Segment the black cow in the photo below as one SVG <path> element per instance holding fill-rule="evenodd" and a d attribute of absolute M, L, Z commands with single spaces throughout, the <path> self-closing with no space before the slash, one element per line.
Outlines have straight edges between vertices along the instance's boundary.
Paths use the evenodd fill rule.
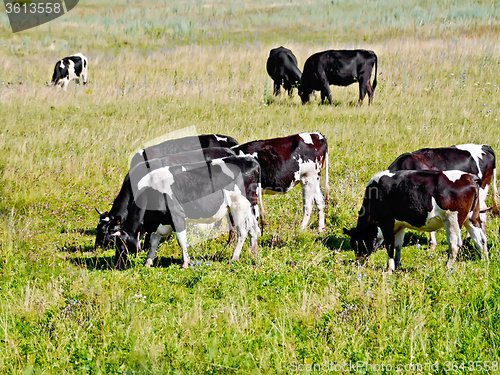
<path fill-rule="evenodd" d="M 345 86 L 351 85 L 352 83 L 359 82 L 359 97 L 358 106 L 360 106 L 367 92 L 368 93 L 370 105 L 372 102 L 373 96 L 377 83 L 377 56 L 373 51 L 365 50 L 329 50 L 314 54 L 307 59 L 305 63 L 299 88 L 299 94 L 304 104 L 308 102 L 310 94 L 315 90 L 321 91 L 321 99 L 323 103 L 326 98 L 332 104 L 330 85 Z M 370 84 L 370 78 L 375 64 L 375 74 L 372 86 Z"/>
<path fill-rule="evenodd" d="M 258 222 L 260 198 L 260 166 L 254 158 L 230 156 L 225 158 L 200 163 L 169 166 L 153 170 L 138 181 L 135 198 L 129 210 L 129 214 L 119 230 L 114 235 L 118 236 L 115 260 L 116 267 L 120 269 L 127 265 L 127 252 L 137 249 L 138 232 L 142 221 L 146 226 L 157 227 L 157 231 L 152 234 L 150 251 L 147 256 L 146 266 L 151 266 L 157 244 L 160 236 L 168 236 L 173 231 L 182 250 L 183 268 L 187 268 L 190 260 L 187 251 L 186 220 L 197 223 L 206 223 L 218 221 L 230 212 L 236 225 L 237 243 L 230 261 L 238 260 L 246 237 L 250 234 L 250 250 L 254 256 L 257 249 L 257 238 L 260 233 Z"/>
<path fill-rule="evenodd" d="M 88 61 L 86 57 L 81 53 L 77 53 L 77 54 L 66 57 L 56 63 L 53 74 L 51 82 L 46 85 L 51 86 L 61 86 L 65 91 L 67 87 L 71 80 L 75 79 L 79 80 L 81 77 L 83 84 L 87 84 L 88 74 Z"/>
<path fill-rule="evenodd" d="M 130 170 L 125 177 L 121 188 L 113 203 L 111 211 L 102 213 L 96 209 L 99 214 L 100 219 L 96 229 L 97 233 L 94 248 L 107 248 L 112 242 L 110 235 L 127 217 L 130 208 L 134 200 L 134 196 L 137 192 L 137 184 L 142 177 L 151 171 L 159 168 L 181 164 L 188 164 L 205 161 L 210 161 L 216 159 L 235 155 L 234 151 L 227 148 L 216 148 L 214 147 L 174 154 L 165 156 L 161 158 L 150 159 L 141 163 L 136 160 L 135 164 L 131 164 Z M 154 227 L 143 226 L 139 229 L 141 233 L 153 233 L 158 228 Z"/>
<path fill-rule="evenodd" d="M 481 226 L 479 199 L 479 178 L 475 175 L 455 170 L 447 171 L 408 170 L 392 172 L 385 171 L 375 174 L 368 183 L 356 227 L 350 230 L 344 229 L 344 233 L 351 237 L 350 245 L 354 250 L 357 259 L 367 258 L 373 250 L 373 243 L 380 228 L 384 237 L 388 254 L 388 272 L 390 273 L 399 267 L 402 247 L 406 228 L 421 231 L 434 231 L 444 226 L 449 244 L 447 268 L 451 268 L 455 261 L 461 242 L 460 229 L 464 224 L 473 241 L 481 248 L 484 259 L 488 260 L 487 240 Z"/>
<path fill-rule="evenodd" d="M 433 148 L 426 148 L 400 155 L 388 168 L 391 173 L 400 170 L 458 170 L 477 175 L 481 180 L 479 195 L 480 208 L 482 211 L 488 209 L 485 201 L 488 194 L 489 187 L 491 184 L 494 205 L 493 212 L 498 213 L 500 208 L 496 183 L 496 159 L 494 151 L 490 146 L 482 144 L 462 144 L 449 147 Z M 430 250 L 434 249 L 436 246 L 435 232 L 430 232 Z M 486 213 L 481 213 L 481 220 L 484 232 L 486 233 Z"/>
<path fill-rule="evenodd" d="M 254 157 L 260 164 L 262 168 L 262 184 L 263 194 L 285 194 L 299 183 L 302 185 L 303 195 L 303 218 L 300 226 L 302 230 L 307 227 L 311 214 L 314 201 L 318 211 L 318 230 L 323 230 L 325 226 L 324 208 L 325 204 L 320 185 L 320 174 L 324 167 L 324 188 L 328 200 L 329 193 L 328 174 L 328 145 L 325 137 L 319 133 L 301 133 L 285 137 L 254 141 L 231 148 L 238 155 L 245 155 Z"/>
<path fill-rule="evenodd" d="M 234 138 L 228 136 L 216 134 L 204 134 L 206 135 L 184 137 L 184 138 L 170 140 L 144 149 L 135 154 L 131 161 L 131 167 L 149 160 L 161 158 L 164 156 L 213 147 L 229 147 L 239 144 Z M 126 217 L 131 198 L 131 191 L 127 173 L 122 187 L 109 212 L 101 212 L 96 209 L 99 215 L 99 222 L 97 226 L 97 233 L 96 237 L 95 248 L 102 247 L 106 248 L 109 244 L 109 229 L 115 226 L 117 220 L 123 221 Z M 199 151 L 189 155 L 180 155 L 175 160 L 184 163 L 202 161 Z M 226 155 L 218 154 L 213 155 L 221 155 L 216 157 L 229 156 L 225 150 Z"/>
<path fill-rule="evenodd" d="M 275 48 L 271 50 L 266 64 L 267 72 L 274 82 L 274 95 L 279 95 L 281 84 L 286 89 L 291 97 L 293 87 L 297 87 L 300 82 L 302 74 L 297 65 L 297 60 L 292 51 L 281 46 L 282 47 Z"/>

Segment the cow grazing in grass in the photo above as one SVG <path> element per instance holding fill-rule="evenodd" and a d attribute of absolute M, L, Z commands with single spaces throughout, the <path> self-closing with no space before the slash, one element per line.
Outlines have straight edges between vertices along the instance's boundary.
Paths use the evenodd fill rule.
<path fill-rule="evenodd" d="M 164 142 L 139 151 L 134 156 L 131 161 L 131 166 L 136 166 L 142 163 L 147 163 L 151 160 L 156 159 L 162 160 L 162 157 L 170 156 L 170 158 L 163 159 L 163 163 L 191 163 L 205 160 L 209 160 L 221 157 L 228 156 L 233 153 L 227 150 L 217 151 L 217 150 L 205 152 L 201 155 L 199 150 L 214 147 L 229 147 L 239 144 L 234 138 L 228 136 L 217 134 L 204 134 L 206 135 L 192 136 L 170 140 Z M 128 207 L 132 198 L 132 191 L 128 173 L 125 178 L 120 191 L 114 202 L 110 212 L 101 212 L 96 209 L 99 215 L 99 221 L 96 230 L 97 232 L 96 237 L 95 248 L 105 247 L 109 246 L 109 231 L 116 226 L 117 221 L 124 221 L 128 213 Z M 183 154 L 189 151 L 195 151 L 191 154 Z M 175 157 L 171 156 L 175 154 L 182 154 Z M 148 164 L 145 165 L 150 168 Z"/>
<path fill-rule="evenodd" d="M 359 83 L 359 95 L 358 106 L 361 106 L 364 97 L 368 93 L 370 105 L 372 103 L 374 91 L 377 84 L 377 56 L 373 51 L 363 50 L 329 50 L 314 54 L 307 59 L 304 65 L 299 90 L 299 94 L 303 103 L 308 103 L 310 94 L 315 90 L 320 91 L 322 103 L 326 99 L 332 104 L 330 85 L 343 86 L 347 86 L 357 82 Z M 375 70 L 373 85 L 369 84 L 374 64 Z"/>
<path fill-rule="evenodd" d="M 481 180 L 479 195 L 480 210 L 487 210 L 486 199 L 491 185 L 494 205 L 493 212 L 498 215 L 500 208 L 496 183 L 496 159 L 494 151 L 490 146 L 482 144 L 462 144 L 449 147 L 433 148 L 426 148 L 400 155 L 388 168 L 391 173 L 400 170 L 458 170 L 477 175 Z M 434 249 L 436 245 L 435 232 L 430 232 L 430 249 Z M 481 221 L 483 226 L 483 230 L 486 234 L 486 213 L 481 213 Z"/>
<path fill-rule="evenodd" d="M 121 188 L 113 203 L 111 211 L 102 213 L 96 209 L 99 215 L 99 221 L 96 231 L 96 240 L 94 248 L 106 248 L 112 243 L 111 232 L 115 230 L 128 216 L 129 209 L 133 202 L 135 193 L 137 193 L 137 184 L 143 176 L 153 170 L 167 166 L 171 166 L 181 164 L 188 164 L 212 160 L 234 155 L 236 154 L 231 150 L 226 148 L 207 148 L 203 149 L 168 155 L 161 158 L 149 159 L 146 163 L 145 161 L 132 164 L 129 172 L 125 177 Z M 141 234 L 154 232 L 158 228 L 143 226 L 139 230 Z"/>
<path fill-rule="evenodd" d="M 302 74 L 297 65 L 297 60 L 292 51 L 281 46 L 282 47 L 275 48 L 271 50 L 266 64 L 266 68 L 269 75 L 274 80 L 274 95 L 279 95 L 281 84 L 291 97 L 293 87 L 297 87 L 300 82 Z"/>
<path fill-rule="evenodd" d="M 84 85 L 88 80 L 88 61 L 86 57 L 81 53 L 77 53 L 77 54 L 66 57 L 58 61 L 54 67 L 54 71 L 51 82 L 47 86 L 61 86 L 65 91 L 71 80 L 78 80 L 82 79 Z"/>
<path fill-rule="evenodd" d="M 481 227 L 479 196 L 479 180 L 477 176 L 456 170 L 446 171 L 409 170 L 391 172 L 385 171 L 375 174 L 368 183 L 356 227 L 349 230 L 344 229 L 344 233 L 351 237 L 350 244 L 354 251 L 357 259 L 367 258 L 373 250 L 373 243 L 380 228 L 384 237 L 388 254 L 388 272 L 390 273 L 399 267 L 405 230 L 410 229 L 429 232 L 444 227 L 449 244 L 447 268 L 451 268 L 455 261 L 461 242 L 460 230 L 463 224 L 473 240 L 481 250 L 484 260 L 488 260 L 487 241 L 486 236 Z"/>
<path fill-rule="evenodd" d="M 285 194 L 298 184 L 302 184 L 303 198 L 303 218 L 300 226 L 302 230 L 307 227 L 314 203 L 318 210 L 318 230 L 323 230 L 325 226 L 324 208 L 325 202 L 320 185 L 320 174 L 324 168 L 324 188 L 328 200 L 329 195 L 328 174 L 328 146 L 325 137 L 319 133 L 301 133 L 286 137 L 254 141 L 231 148 L 238 155 L 246 155 L 254 157 L 262 167 L 262 182 L 263 194 Z"/>
<path fill-rule="evenodd" d="M 182 250 L 183 268 L 187 268 L 190 260 L 187 250 L 186 222 L 201 223 L 210 223 L 220 220 L 230 212 L 236 225 L 237 243 L 230 261 L 238 261 L 246 236 L 250 235 L 250 249 L 253 255 L 257 251 L 257 239 L 260 233 L 258 222 L 260 198 L 260 166 L 256 160 L 250 157 L 241 157 L 232 156 L 207 162 L 163 167 L 153 170 L 139 180 L 134 200 L 129 210 L 129 213 L 120 230 L 113 234 L 119 237 L 116 242 L 115 266 L 120 269 L 127 265 L 127 255 L 129 251 L 136 251 L 138 244 L 137 238 L 141 223 L 149 227 L 158 227 L 151 237 L 151 249 L 147 254 L 146 267 L 151 265 L 160 237 L 170 235 L 173 231 Z"/>

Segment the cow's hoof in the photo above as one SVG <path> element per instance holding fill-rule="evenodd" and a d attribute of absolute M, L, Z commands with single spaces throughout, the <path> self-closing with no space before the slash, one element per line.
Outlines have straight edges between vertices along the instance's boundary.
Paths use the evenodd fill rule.
<path fill-rule="evenodd" d="M 153 262 L 153 260 L 148 258 L 146 261 L 145 266 L 146 268 L 150 268 L 152 266 Z"/>
<path fill-rule="evenodd" d="M 189 267 L 189 262 L 184 262 L 182 266 L 182 269 L 188 269 Z"/>

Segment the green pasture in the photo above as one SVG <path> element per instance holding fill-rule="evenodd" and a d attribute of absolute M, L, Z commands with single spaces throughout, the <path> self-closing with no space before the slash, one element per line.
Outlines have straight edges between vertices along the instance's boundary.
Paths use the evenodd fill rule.
<path fill-rule="evenodd" d="M 0 291 L 0 374 L 211 374 L 348 373 L 497 374 L 500 348 L 500 260 L 497 217 L 488 218 L 489 264 L 481 261 L 474 248 L 464 247 L 452 272 L 445 268 L 447 245 L 444 231 L 438 232 L 438 249 L 427 251 L 427 234 L 408 231 L 401 269 L 392 276 L 386 275 L 386 250 L 377 251 L 362 268 L 357 265 L 342 228 L 355 225 L 366 184 L 372 175 L 385 168 L 402 152 L 461 143 L 487 143 L 500 155 L 500 1 L 377 1 L 373 0 L 291 1 L 81 1 L 73 11 L 50 23 L 12 35 L 3 4 L 0 8 Z M 173 238 L 161 245 L 153 268 L 143 268 L 145 253 L 133 254 L 131 268 L 120 272 L 112 269 L 114 250 L 93 252 L 97 215 L 93 207 L 108 211 L 120 187 L 132 152 L 166 133 L 194 126 L 197 132 L 233 135 L 239 142 L 317 130 L 328 138 L 331 198 L 327 210 L 327 230 L 319 234 L 315 212 L 306 233 L 297 231 L 302 215 L 302 195 L 299 187 L 285 196 L 266 196 L 267 224 L 259 241 L 259 256 L 252 260 L 245 245 L 241 261 L 228 265 L 232 249 L 226 246 L 226 235 L 189 247 L 193 267 L 180 270 L 181 251 Z M 274 97 L 265 65 L 270 49 L 282 45 L 294 51 L 301 70 L 307 57 L 320 50 L 361 48 L 375 51 L 378 57 L 378 82 L 372 106 L 357 107 L 358 87 L 331 87 L 334 106 L 319 104 L 319 95 L 303 106 L 297 95 Z M 46 87 L 58 59 L 78 51 L 88 56 L 90 83 L 84 87 L 72 81 L 66 93 Z"/>

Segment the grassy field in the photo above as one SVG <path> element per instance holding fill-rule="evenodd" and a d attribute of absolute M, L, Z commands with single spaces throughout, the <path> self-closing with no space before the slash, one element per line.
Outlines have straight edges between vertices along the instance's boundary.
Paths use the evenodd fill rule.
<path fill-rule="evenodd" d="M 366 183 L 373 174 L 385 168 L 401 153 L 421 148 L 472 142 L 489 144 L 500 153 L 500 43 L 500 1 L 370 1 L 366 0 L 217 2 L 173 0 L 169 2 L 83 1 L 64 18 L 12 35 L 6 14 L 0 5 L 0 242 L 0 374 L 270 374 L 291 372 L 476 374 L 497 373 L 500 350 L 500 260 L 497 217 L 488 221 L 489 264 L 480 261 L 473 249 L 464 249 L 452 272 L 445 269 L 447 242 L 443 231 L 438 232 L 438 247 L 434 252 L 427 251 L 427 236 L 410 231 L 402 255 L 402 269 L 390 277 L 384 272 L 388 255 L 381 249 L 359 268 L 341 228 L 355 224 Z M 181 251 L 173 239 L 160 246 L 156 267 L 144 269 L 145 253 L 132 258 L 132 267 L 121 272 L 112 269 L 114 251 L 93 252 L 97 215 L 93 207 L 108 210 L 128 169 L 128 155 L 159 136 L 193 125 L 198 133 L 223 133 L 242 142 L 318 130 L 329 139 L 331 201 L 327 211 L 327 232 L 318 233 L 315 215 L 306 233 L 296 231 L 303 211 L 300 188 L 284 196 L 264 197 L 269 223 L 259 240 L 259 258 L 251 259 L 245 245 L 241 262 L 227 265 L 232 249 L 225 246 L 225 236 L 190 247 L 191 269 L 180 270 Z M 332 87 L 333 106 L 319 104 L 318 98 L 303 106 L 298 97 L 272 97 L 272 82 L 264 69 L 269 50 L 280 45 L 292 49 L 301 69 L 308 55 L 326 49 L 369 48 L 378 54 L 378 82 L 372 106 L 356 107 L 358 96 L 356 84 L 346 88 Z M 65 93 L 45 87 L 59 58 L 81 51 L 89 58 L 89 86 L 71 84 Z"/>

